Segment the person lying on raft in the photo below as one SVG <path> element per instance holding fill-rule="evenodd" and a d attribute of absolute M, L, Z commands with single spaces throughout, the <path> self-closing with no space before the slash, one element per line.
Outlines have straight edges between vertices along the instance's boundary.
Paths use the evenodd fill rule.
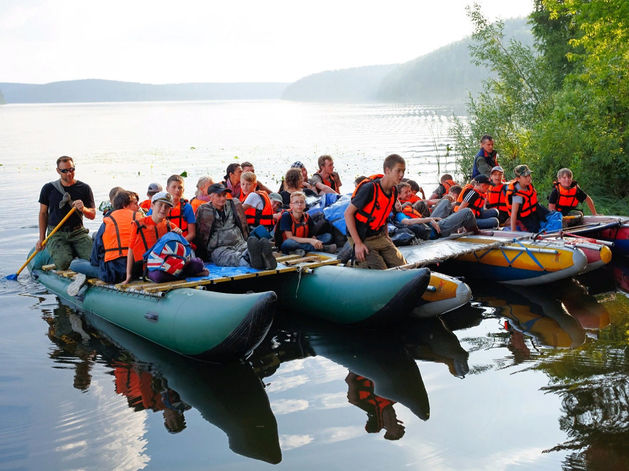
<path fill-rule="evenodd" d="M 514 171 L 515 179 L 508 183 L 506 194 L 507 198 L 507 206 L 510 218 L 510 227 L 511 231 L 524 229 L 529 232 L 539 232 L 541 222 L 544 221 L 549 212 L 547 208 L 538 203 L 537 192 L 532 183 L 531 171 L 527 165 L 523 164 L 515 167 Z"/>
<path fill-rule="evenodd" d="M 425 240 L 433 240 L 442 237 L 446 237 L 463 229 L 468 232 L 478 233 L 478 227 L 473 213 L 470 208 L 464 208 L 444 218 L 434 217 L 419 217 L 413 218 L 402 212 L 395 214 L 395 221 L 404 226 L 408 226 L 418 238 Z"/>
<path fill-rule="evenodd" d="M 326 233 L 315 236 L 313 234 L 314 225 L 309 215 L 305 212 L 306 204 L 306 198 L 304 193 L 300 192 L 293 192 L 290 197 L 290 210 L 283 213 L 275 230 L 276 244 L 284 254 L 288 254 L 293 252 L 301 255 L 316 250 L 324 251 L 330 253 L 336 252 L 336 244 L 330 244 L 333 238 L 331 234 Z"/>
<path fill-rule="evenodd" d="M 585 201 L 593 215 L 597 215 L 596 209 L 593 201 L 591 197 L 585 193 L 573 179 L 573 174 L 571 170 L 567 168 L 562 168 L 557 173 L 557 179 L 553 184 L 553 189 L 549 197 L 549 210 L 555 210 L 561 212 L 563 216 L 569 215 L 571 211 L 576 210 L 579 203 Z"/>
<path fill-rule="evenodd" d="M 340 188 L 342 184 L 338 173 L 334 171 L 334 163 L 332 157 L 328 155 L 323 155 L 318 158 L 318 163 L 319 171 L 314 173 L 309 182 L 314 188 L 318 195 L 329 193 L 336 194 L 340 194 Z"/>
<path fill-rule="evenodd" d="M 108 283 L 118 283 L 126 279 L 127 273 L 127 260 L 128 250 L 135 227 L 133 222 L 142 218 L 135 193 L 120 189 L 113 198 L 113 209 L 105 218 L 94 238 L 90 260 L 74 259 L 70 265 L 70 269 L 74 271 L 85 275 L 90 278 L 98 278 Z"/>
<path fill-rule="evenodd" d="M 499 212 L 496 208 L 486 209 L 486 198 L 487 192 L 490 186 L 490 180 L 485 174 L 480 174 L 468 184 L 464 187 L 462 192 L 458 198 L 459 206 L 455 208 L 455 213 L 465 208 L 469 207 L 474 214 L 478 227 L 482 229 L 489 229 L 498 227 L 499 223 L 498 218 Z"/>
<path fill-rule="evenodd" d="M 197 247 L 197 253 L 202 259 L 220 266 L 250 266 L 257 269 L 275 269 L 277 265 L 275 258 L 272 253 L 272 245 L 269 239 L 264 238 L 250 237 L 243 208 L 237 198 L 227 198 L 230 190 L 221 183 L 216 183 L 207 188 L 211 201 L 198 207 L 197 214 L 197 234 L 194 242 Z"/>

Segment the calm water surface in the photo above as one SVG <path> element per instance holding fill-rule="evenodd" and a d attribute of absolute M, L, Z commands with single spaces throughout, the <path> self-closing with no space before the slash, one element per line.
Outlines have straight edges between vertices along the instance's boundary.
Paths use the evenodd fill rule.
<path fill-rule="evenodd" d="M 0 448 L 0 469 L 346 469 L 351 466 L 366 469 L 629 469 L 629 406 L 628 393 L 629 267 L 617 264 L 584 277 L 539 288 L 517 289 L 471 284 L 475 297 L 473 304 L 436 319 L 412 322 L 389 331 L 375 332 L 341 328 L 301 318 L 298 313 L 281 312 L 270 334 L 248 362 L 217 367 L 183 359 L 95 318 L 70 310 L 25 274 L 16 282 L 0 281 Z M 272 102 L 203 102 L 20 106 L 0 106 L 0 218 L 0 275 L 14 273 L 37 237 L 37 198 L 42 184 L 55 178 L 54 161 L 61 154 L 75 155 L 78 178 L 91 184 L 98 202 L 105 199 L 110 187 L 120 185 L 142 193 L 149 183 L 186 170 L 189 196 L 197 178 L 207 172 L 217 180 L 234 157 L 254 161 L 261 180 L 275 184 L 293 160 L 303 160 L 312 172 L 319 154 L 332 153 L 347 190 L 355 175 L 377 173 L 383 157 L 394 151 L 407 158 L 408 172 L 429 192 L 435 187 L 438 153 L 441 172 L 455 169 L 444 150 L 452 113 L 448 109 L 390 105 L 326 105 Z"/>

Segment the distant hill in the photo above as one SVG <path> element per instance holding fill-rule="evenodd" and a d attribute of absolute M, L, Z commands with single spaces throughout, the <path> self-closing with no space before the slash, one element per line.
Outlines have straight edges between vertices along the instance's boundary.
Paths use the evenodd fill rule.
<path fill-rule="evenodd" d="M 383 79 L 395 69 L 398 65 L 380 65 L 323 72 L 307 76 L 290 85 L 285 89 L 282 98 L 287 100 L 327 102 L 369 102 L 377 99 L 378 88 Z"/>
<path fill-rule="evenodd" d="M 402 64 L 363 67 L 323 72 L 305 77 L 286 88 L 283 98 L 288 100 L 350 102 L 380 101 L 385 102 L 408 102 L 430 104 L 461 104 L 465 102 L 469 92 L 476 93 L 481 90 L 481 83 L 488 75 L 487 69 L 475 66 L 471 61 L 469 52 L 470 38 L 466 38 Z M 525 18 L 505 20 L 505 38 L 515 39 L 526 45 L 533 45 L 533 36 Z"/>
<path fill-rule="evenodd" d="M 286 83 L 196 83 L 166 84 L 160 85 L 93 79 L 56 82 L 44 84 L 0 83 L 0 95 L 6 103 L 42 103 L 65 102 L 100 102 L 123 101 L 176 101 L 199 100 L 264 99 L 279 99 L 287 85 Z"/>

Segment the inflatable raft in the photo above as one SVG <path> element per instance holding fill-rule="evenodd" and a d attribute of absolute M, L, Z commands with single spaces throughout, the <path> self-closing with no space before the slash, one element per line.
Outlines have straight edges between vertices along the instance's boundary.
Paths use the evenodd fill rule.
<path fill-rule="evenodd" d="M 468 285 L 457 278 L 432 271 L 429 283 L 420 300 L 419 305 L 414 308 L 411 314 L 413 317 L 422 318 L 433 317 L 451 311 L 460 307 L 471 301 L 472 297 L 472 292 Z"/>
<path fill-rule="evenodd" d="M 629 219 L 625 216 L 584 216 L 581 226 L 565 229 L 564 232 L 568 232 L 576 234 L 583 234 L 600 239 L 610 241 L 614 243 L 613 250 L 617 254 L 625 257 L 629 257 Z"/>

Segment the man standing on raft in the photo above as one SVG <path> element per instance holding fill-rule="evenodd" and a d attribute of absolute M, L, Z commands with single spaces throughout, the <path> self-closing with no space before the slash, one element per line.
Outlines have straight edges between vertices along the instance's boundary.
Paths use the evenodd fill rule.
<path fill-rule="evenodd" d="M 403 265 L 407 262 L 388 236 L 387 220 L 391 211 L 398 211 L 395 207 L 397 200 L 397 185 L 401 182 L 405 172 L 405 160 L 397 154 L 392 154 L 385 159 L 383 164 L 384 174 L 366 179 L 358 185 L 345 212 L 345 219 L 349 236 L 349 241 L 353 248 L 357 264 L 359 268 L 384 269 Z"/>
<path fill-rule="evenodd" d="M 83 226 L 82 217 L 94 220 L 96 212 L 93 194 L 89 185 L 75 179 L 75 166 L 72 158 L 67 156 L 57 158 L 56 169 L 60 179 L 46 184 L 42 188 L 39 199 L 40 206 L 39 217 L 39 238 L 36 245 L 37 250 L 41 250 L 48 231 L 49 234 L 73 208 L 77 209 L 56 233 L 47 241 L 48 250 L 58 270 L 66 270 L 75 256 L 89 260 L 92 246 L 92 239 L 88 236 L 89 230 Z"/>

